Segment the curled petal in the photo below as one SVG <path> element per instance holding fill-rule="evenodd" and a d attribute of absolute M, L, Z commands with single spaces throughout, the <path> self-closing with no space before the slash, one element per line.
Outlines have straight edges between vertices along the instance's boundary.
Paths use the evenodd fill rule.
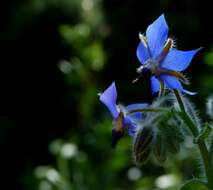
<path fill-rule="evenodd" d="M 183 89 L 183 92 L 189 95 L 196 95 L 197 93 L 198 92 L 193 92 Z"/>
<path fill-rule="evenodd" d="M 119 114 L 117 108 L 116 104 L 117 98 L 117 92 L 115 84 L 115 82 L 113 82 L 100 96 L 100 98 L 99 98 L 102 103 L 108 108 L 111 113 L 113 117 L 113 118 L 117 118 Z"/>
<path fill-rule="evenodd" d="M 171 50 L 165 58 L 161 64 L 161 67 L 172 70 L 178 71 L 182 71 L 186 69 L 189 65 L 193 57 L 201 48 L 197 48 L 199 49 L 188 51 L 182 51 L 174 49 Z"/>
<path fill-rule="evenodd" d="M 128 128 L 128 132 L 129 136 L 134 137 L 138 129 L 138 126 L 135 124 L 131 124 Z"/>
<path fill-rule="evenodd" d="M 136 123 L 132 122 L 132 118 L 128 116 L 127 117 L 126 116 L 124 120 L 126 127 L 127 125 L 128 131 L 129 136 L 134 137 L 138 129 L 138 125 Z"/>
<path fill-rule="evenodd" d="M 137 131 L 138 129 L 138 123 L 141 121 L 142 117 L 142 113 L 140 112 L 134 112 L 136 113 L 132 113 L 125 117 L 125 122 L 128 122 L 128 131 L 129 135 L 133 137 Z M 131 104 L 127 106 L 125 107 L 127 108 L 125 108 L 127 112 L 130 112 L 136 110 L 140 110 L 145 108 L 149 105 L 146 103 L 137 103 L 135 104 Z"/>
<path fill-rule="evenodd" d="M 180 91 L 189 95 L 194 95 L 197 93 L 195 92 L 191 92 L 187 90 L 183 89 L 183 88 L 180 82 L 176 77 L 167 75 L 162 75 L 161 78 L 165 83 L 166 84 L 166 88 L 171 89 L 175 89 Z"/>
<path fill-rule="evenodd" d="M 151 79 L 151 89 L 152 93 L 155 93 L 159 91 L 160 87 L 160 83 L 158 79 L 154 76 L 152 76 Z"/>
<path fill-rule="evenodd" d="M 152 57 L 155 58 L 159 55 L 163 48 L 168 36 L 168 31 L 169 29 L 165 19 L 164 14 L 161 15 L 161 16 L 150 25 L 149 26 L 146 31 L 146 35 L 148 42 Z"/>
<path fill-rule="evenodd" d="M 142 63 L 140 64 L 144 64 L 149 57 L 149 53 L 147 48 L 145 46 L 143 42 L 141 41 L 138 46 L 136 52 L 136 53 L 138 60 Z"/>

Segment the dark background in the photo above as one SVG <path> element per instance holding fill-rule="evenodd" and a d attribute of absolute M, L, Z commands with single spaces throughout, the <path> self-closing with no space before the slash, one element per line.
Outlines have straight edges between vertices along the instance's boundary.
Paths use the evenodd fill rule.
<path fill-rule="evenodd" d="M 91 135 L 99 128 L 93 129 L 94 123 L 99 122 L 106 111 L 98 101 L 96 94 L 110 84 L 113 79 L 117 81 L 120 96 L 119 100 L 126 104 L 136 101 L 150 101 L 150 95 L 147 82 L 132 85 L 131 80 L 135 78 L 135 69 L 139 64 L 135 52 L 138 42 L 138 32 L 144 32 L 148 25 L 164 12 L 170 29 L 170 34 L 177 38 L 178 48 L 182 50 L 194 49 L 202 46 L 203 48 L 193 60 L 193 63 L 186 72 L 191 79 L 192 84 L 188 89 L 199 92 L 197 96 L 191 98 L 199 108 L 204 111 L 205 98 L 212 93 L 213 87 L 212 66 L 205 62 L 205 55 L 211 51 L 213 28 L 211 23 L 212 17 L 212 8 L 210 1 L 200 0 L 173 1 L 169 0 L 146 1 L 138 0 L 124 0 L 120 1 L 104 0 L 98 3 L 103 19 L 94 24 L 90 21 L 86 21 L 81 15 L 82 11 L 78 10 L 78 2 L 68 5 L 62 1 L 53 1 L 56 3 L 46 3 L 42 10 L 37 9 L 33 1 L 13 0 L 2 0 L 0 8 L 0 117 L 0 127 L 1 173 L 3 177 L 1 181 L 1 188 L 14 189 L 37 189 L 38 182 L 33 176 L 33 169 L 40 165 L 55 165 L 55 160 L 48 151 L 48 146 L 53 140 L 58 138 L 74 142 L 89 154 L 92 164 L 97 159 L 102 162 L 91 149 L 92 145 L 90 146 L 78 139 L 88 134 L 87 124 Z M 102 45 L 106 59 L 102 69 L 96 70 L 91 68 L 86 61 L 82 61 L 85 74 L 74 74 L 74 79 L 66 76 L 59 70 L 58 63 L 62 60 L 70 60 L 74 57 L 81 57 L 81 48 L 86 46 L 96 40 Z M 78 42 L 65 40 L 59 29 L 63 25 L 75 26 L 85 22 L 91 27 L 91 33 L 77 51 Z M 110 125 L 106 137 L 108 144 L 98 151 L 106 153 L 110 148 Z M 120 173 L 112 184 L 120 183 Z M 90 95 L 85 97 L 81 94 L 89 92 L 94 95 L 92 99 Z M 126 155 L 130 160 L 132 155 Z M 87 111 L 82 111 L 83 107 Z M 109 115 L 105 116 L 110 119 Z M 101 168 L 101 166 L 93 166 Z"/>

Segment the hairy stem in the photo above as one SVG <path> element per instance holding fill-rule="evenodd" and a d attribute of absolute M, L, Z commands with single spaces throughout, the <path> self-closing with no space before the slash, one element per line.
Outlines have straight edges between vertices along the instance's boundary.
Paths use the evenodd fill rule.
<path fill-rule="evenodd" d="M 130 114 L 138 112 L 143 112 L 141 113 L 150 112 L 163 112 L 161 111 L 166 112 L 170 111 L 170 109 L 160 108 L 144 108 L 142 109 L 133 109 L 127 112 L 127 115 Z"/>
<path fill-rule="evenodd" d="M 211 161 L 212 159 L 213 161 L 213 137 L 211 143 L 209 150 L 210 154 Z"/>
<path fill-rule="evenodd" d="M 205 143 L 205 141 L 201 141 L 197 142 L 200 152 L 202 160 L 204 165 L 205 173 L 206 174 L 208 187 L 211 189 L 213 189 L 213 167 L 211 161 L 211 157 L 209 152 Z M 179 106 L 181 111 L 180 112 L 181 116 L 185 123 L 189 128 L 195 139 L 199 134 L 199 130 L 188 114 L 185 108 L 184 104 L 180 95 L 178 91 L 176 90 L 174 90 L 174 93 L 178 102 Z"/>

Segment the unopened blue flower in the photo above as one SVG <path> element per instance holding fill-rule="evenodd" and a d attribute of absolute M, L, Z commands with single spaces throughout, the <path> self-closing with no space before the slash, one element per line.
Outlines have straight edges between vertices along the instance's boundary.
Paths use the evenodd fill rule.
<path fill-rule="evenodd" d="M 174 41 L 172 38 L 168 37 L 168 33 L 169 29 L 165 19 L 164 14 L 163 14 L 148 27 L 146 31 L 146 35 L 139 34 L 140 39 L 141 41 L 138 46 L 136 53 L 139 60 L 142 65 L 136 70 L 141 74 L 147 72 L 151 73 L 151 89 L 153 93 L 160 91 L 160 92 L 164 90 L 164 86 L 168 89 L 174 89 L 190 94 L 194 94 L 182 88 L 180 81 L 188 85 L 188 82 L 181 72 L 185 70 L 189 65 L 193 57 L 200 48 L 194 50 L 188 51 L 181 51 L 174 48 Z"/>
<path fill-rule="evenodd" d="M 100 100 L 109 110 L 113 118 L 113 124 L 114 126 L 112 130 L 112 146 L 114 147 L 117 143 L 120 138 L 124 135 L 124 130 L 127 129 L 130 136 L 134 136 L 137 130 L 138 125 L 137 124 L 137 120 L 141 120 L 141 113 L 137 112 L 135 113 L 129 114 L 132 110 L 136 110 L 145 108 L 148 104 L 144 103 L 136 104 L 132 104 L 128 106 L 125 107 L 117 105 L 117 92 L 115 82 L 113 82 L 100 96 Z"/>

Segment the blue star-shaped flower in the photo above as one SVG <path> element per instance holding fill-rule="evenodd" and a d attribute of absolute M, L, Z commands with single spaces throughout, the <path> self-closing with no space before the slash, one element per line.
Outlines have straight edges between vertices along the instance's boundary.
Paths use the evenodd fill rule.
<path fill-rule="evenodd" d="M 113 124 L 114 126 L 112 130 L 112 146 L 114 147 L 117 143 L 120 138 L 124 135 L 124 130 L 127 129 L 130 136 L 134 136 L 137 130 L 138 124 L 137 126 L 137 121 L 141 119 L 142 114 L 138 112 L 129 114 L 131 111 L 145 108 L 149 104 L 144 103 L 134 104 L 124 107 L 117 105 L 117 92 L 115 82 L 113 82 L 100 96 L 100 101 L 108 108 L 112 115 L 113 119 Z"/>
<path fill-rule="evenodd" d="M 182 88 L 180 81 L 186 84 L 189 84 L 185 77 L 181 73 L 181 71 L 185 70 L 189 65 L 193 57 L 200 48 L 194 50 L 188 51 L 181 51 L 174 48 L 174 40 L 168 36 L 168 31 L 169 29 L 165 19 L 164 14 L 163 14 L 148 27 L 146 31 L 146 36 L 140 34 L 139 36 L 141 40 L 137 48 L 136 54 L 138 58 L 142 65 L 136 70 L 141 74 L 148 71 L 151 75 L 151 89 L 153 93 L 161 91 L 160 93 L 164 90 L 164 86 L 169 89 L 174 89 L 190 94 L 195 94 Z"/>

